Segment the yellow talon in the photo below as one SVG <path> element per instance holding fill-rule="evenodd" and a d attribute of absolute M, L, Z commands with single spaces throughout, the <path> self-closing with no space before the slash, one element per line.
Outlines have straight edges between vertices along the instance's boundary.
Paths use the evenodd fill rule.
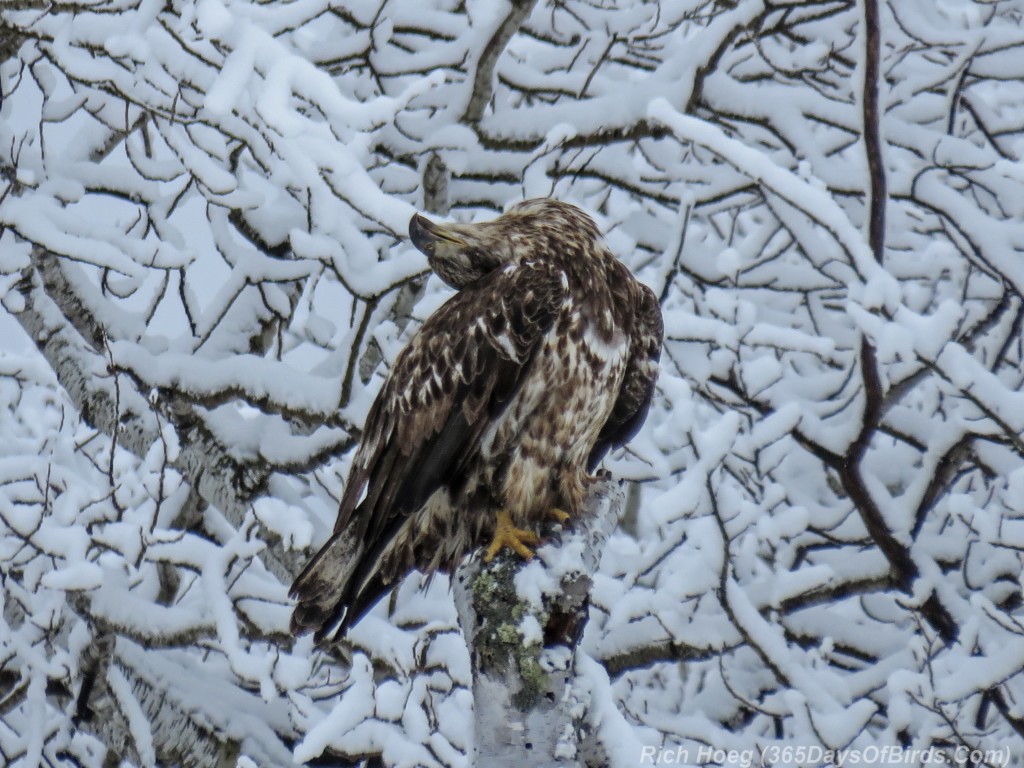
<path fill-rule="evenodd" d="M 534 532 L 517 528 L 513 524 L 507 510 L 498 510 L 496 528 L 493 540 L 486 550 L 483 560 L 489 563 L 503 547 L 512 549 L 527 561 L 532 560 L 534 553 L 527 545 L 536 545 L 541 540 Z"/>
<path fill-rule="evenodd" d="M 571 519 L 571 515 L 567 512 L 557 508 L 550 510 L 549 515 L 562 524 L 567 523 Z"/>

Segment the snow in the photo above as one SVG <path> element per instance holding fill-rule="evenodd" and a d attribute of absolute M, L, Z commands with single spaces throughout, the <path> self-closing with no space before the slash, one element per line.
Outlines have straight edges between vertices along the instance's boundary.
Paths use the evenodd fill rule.
<path fill-rule="evenodd" d="M 226 33 L 232 25 L 233 19 L 232 15 L 220 0 L 200 0 L 195 7 L 196 19 L 199 30 L 205 35 L 212 37 L 218 37 Z M 208 103 L 210 97 L 208 91 L 207 98 Z"/>
<path fill-rule="evenodd" d="M 610 765 L 634 765 L 643 751 L 644 743 L 643 738 L 625 719 L 616 705 L 607 673 L 599 663 L 584 654 L 578 654 L 576 664 L 577 674 L 589 682 L 589 691 L 588 724 L 596 730 L 599 742 L 605 750 Z M 646 735 L 650 739 L 649 731 Z"/>
<path fill-rule="evenodd" d="M 65 568 L 48 572 L 41 578 L 41 584 L 48 588 L 58 590 L 90 590 L 95 589 L 101 585 L 103 580 L 103 569 L 95 563 L 81 562 Z"/>
<path fill-rule="evenodd" d="M 522 637 L 523 644 L 527 646 L 542 644 L 543 638 L 543 631 L 535 615 L 527 614 L 519 624 L 518 629 Z"/>
<path fill-rule="evenodd" d="M 198 397 L 216 395 L 225 390 L 246 388 L 257 401 L 265 399 L 276 401 L 280 409 L 300 409 L 327 414 L 332 413 L 339 398 L 338 382 L 300 374 L 287 366 L 255 356 L 237 355 L 230 366 L 195 366 L 193 356 L 167 352 L 152 354 L 138 345 L 125 341 L 111 343 L 111 353 L 116 364 L 134 372 L 150 386 L 183 391 Z"/>
<path fill-rule="evenodd" d="M 132 745 L 138 754 L 143 766 L 156 766 L 156 755 L 154 750 L 152 733 L 149 720 L 142 708 L 136 700 L 130 684 L 126 677 L 116 665 L 111 665 L 107 671 L 107 680 L 117 701 L 118 709 L 127 721 Z"/>
<path fill-rule="evenodd" d="M 313 527 L 301 509 L 293 509 L 276 499 L 270 498 L 261 498 L 254 503 L 254 512 L 257 519 L 269 530 L 281 537 L 287 549 L 305 549 L 310 546 L 313 535 Z"/>
<path fill-rule="evenodd" d="M 359 655 L 353 659 L 351 687 L 346 691 L 347 695 L 331 708 L 330 713 L 306 734 L 296 747 L 294 753 L 295 761 L 304 762 L 320 755 L 334 737 L 350 732 L 361 722 L 373 714 L 373 691 L 372 674 L 369 661 L 365 656 Z"/>
<path fill-rule="evenodd" d="M 117 651 L 126 671 L 130 669 L 133 678 L 167 691 L 171 705 L 196 717 L 203 726 L 216 728 L 227 737 L 240 740 L 242 750 L 263 764 L 290 765 L 291 755 L 274 731 L 288 732 L 287 713 L 280 700 L 269 705 L 238 687 L 224 685 L 223 672 L 214 664 L 198 662 L 174 651 L 146 651 L 122 640 L 118 644 Z"/>

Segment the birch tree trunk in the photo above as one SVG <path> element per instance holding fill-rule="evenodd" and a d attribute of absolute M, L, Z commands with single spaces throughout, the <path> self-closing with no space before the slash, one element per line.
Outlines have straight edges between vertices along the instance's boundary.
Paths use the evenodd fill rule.
<path fill-rule="evenodd" d="M 576 652 L 588 619 L 593 574 L 597 570 L 604 544 L 616 524 L 626 499 L 619 483 L 605 475 L 592 485 L 581 517 L 537 551 L 537 557 L 528 563 L 515 557 L 500 557 L 487 564 L 476 558 L 458 570 L 453 585 L 460 623 L 470 650 L 473 680 L 475 741 L 473 765 L 492 768 L 531 766 L 584 766 L 579 751 L 589 695 L 587 687 L 580 685 L 575 672 Z"/>

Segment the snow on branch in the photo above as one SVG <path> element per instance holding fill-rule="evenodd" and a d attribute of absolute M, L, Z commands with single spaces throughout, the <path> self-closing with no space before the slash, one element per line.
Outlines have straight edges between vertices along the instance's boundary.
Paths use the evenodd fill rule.
<path fill-rule="evenodd" d="M 160 419 L 152 404 L 127 382 L 121 386 L 102 353 L 77 334 L 74 326 L 90 326 L 95 322 L 83 312 L 68 311 L 79 321 L 71 325 L 43 289 L 37 272 L 27 270 L 19 287 L 23 303 L 15 314 L 50 363 L 87 422 L 113 437 L 138 456 L 145 456 L 152 445 L 162 439 Z M 172 462 L 194 485 L 200 496 L 240 524 L 252 502 L 263 490 L 269 474 L 264 467 L 234 458 L 185 401 L 169 402 L 160 414 L 173 423 L 179 448 Z M 281 578 L 287 578 L 301 567 L 297 555 L 282 548 L 266 561 L 271 570 L 276 568 Z M 63 293 L 64 306 L 81 310 L 81 304 L 72 296 Z"/>

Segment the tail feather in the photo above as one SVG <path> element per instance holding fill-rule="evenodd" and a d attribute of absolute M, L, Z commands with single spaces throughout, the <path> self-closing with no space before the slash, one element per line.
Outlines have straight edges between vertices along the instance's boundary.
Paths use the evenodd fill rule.
<path fill-rule="evenodd" d="M 334 534 L 305 568 L 292 585 L 289 595 L 298 601 L 291 618 L 290 629 L 294 635 L 302 635 L 314 630 L 317 643 L 337 630 L 337 625 L 347 618 L 346 611 L 352 577 L 362 557 L 364 548 L 361 539 L 349 531 L 343 530 Z"/>

